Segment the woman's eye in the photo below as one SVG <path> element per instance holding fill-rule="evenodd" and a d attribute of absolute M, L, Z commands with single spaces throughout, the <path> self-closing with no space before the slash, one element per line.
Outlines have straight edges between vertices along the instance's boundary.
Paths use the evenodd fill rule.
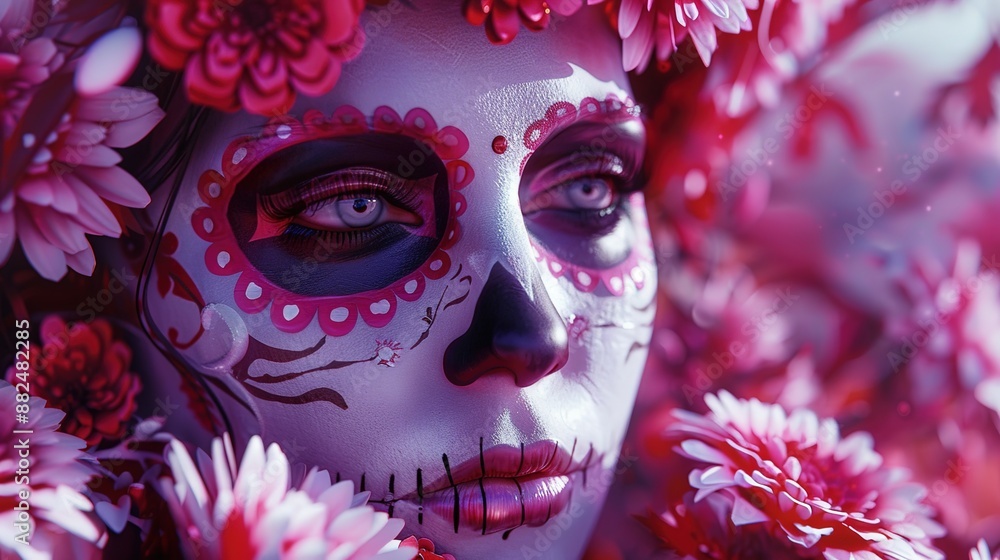
<path fill-rule="evenodd" d="M 558 162 L 544 169 L 535 175 L 532 180 L 533 184 L 548 185 L 525 201 L 521 211 L 526 215 L 545 210 L 575 211 L 583 215 L 601 215 L 613 212 L 623 195 L 623 189 L 629 191 L 633 174 L 629 172 L 621 158 L 613 154 L 605 153 L 581 162 L 572 162 L 568 165 Z"/>
<path fill-rule="evenodd" d="M 419 140 L 401 135 L 374 133 L 361 135 L 314 140 L 282 148 L 256 164 L 240 180 L 224 210 L 237 243 L 249 265 L 282 290 L 315 297 L 340 296 L 387 287 L 427 264 L 448 232 L 451 202 L 448 170 L 440 159 Z M 404 173 L 397 173 L 400 158 L 419 152 L 423 155 L 421 165 L 414 164 Z"/>
<path fill-rule="evenodd" d="M 424 222 L 418 210 L 431 191 L 425 180 L 405 181 L 384 171 L 368 168 L 350 168 L 323 176 L 290 190 L 275 194 L 262 196 L 259 201 L 260 219 L 265 224 L 286 224 L 290 227 L 295 226 L 294 231 L 343 232 L 366 230 L 390 223 L 418 226 Z"/>
<path fill-rule="evenodd" d="M 632 218 L 642 212 L 633 208 L 633 195 L 645 184 L 642 175 L 642 142 L 636 137 L 617 145 L 615 151 L 590 149 L 585 141 L 587 129 L 582 132 L 566 131 L 544 145 L 530 157 L 522 173 L 520 195 L 521 208 L 525 223 L 534 240 L 555 258 L 588 268 L 604 270 L 624 262 L 632 252 L 637 230 Z"/>
<path fill-rule="evenodd" d="M 534 196 L 523 209 L 523 213 L 527 215 L 544 210 L 555 210 L 574 211 L 588 213 L 598 212 L 603 213 L 614 209 L 618 201 L 619 192 L 614 179 L 610 177 L 597 175 L 589 175 L 566 180 Z"/>
<path fill-rule="evenodd" d="M 413 226 L 420 226 L 423 220 L 420 216 L 409 210 L 395 204 L 382 195 L 365 193 L 356 195 L 340 195 L 314 203 L 293 217 L 290 223 L 317 230 L 341 231 L 373 228 L 386 223 L 396 223 Z"/>
<path fill-rule="evenodd" d="M 321 203 L 307 209 L 293 219 L 292 223 L 320 230 L 339 230 L 355 228 L 366 228 L 378 225 L 386 221 L 387 208 L 392 206 L 379 196 L 367 196 L 348 197 L 334 200 L 327 203 Z M 400 213 L 406 212 L 398 209 Z"/>
<path fill-rule="evenodd" d="M 346 224 L 352 227 L 365 227 L 374 224 L 381 216 L 383 207 L 379 198 L 356 198 L 352 200 L 340 200 L 335 203 L 337 213 Z"/>
<path fill-rule="evenodd" d="M 599 177 L 586 177 L 571 181 L 559 189 L 566 199 L 568 209 L 604 210 L 611 207 L 615 201 L 615 191 L 608 179 Z M 556 196 L 557 207 L 560 197 Z"/>

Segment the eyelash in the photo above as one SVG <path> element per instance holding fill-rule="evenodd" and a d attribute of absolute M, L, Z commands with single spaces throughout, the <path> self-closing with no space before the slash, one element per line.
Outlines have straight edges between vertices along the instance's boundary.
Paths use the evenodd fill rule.
<path fill-rule="evenodd" d="M 642 190 L 644 182 L 630 160 L 608 152 L 602 152 L 596 157 L 588 158 L 583 165 L 576 163 L 564 164 L 545 175 L 556 175 L 559 179 L 558 183 L 539 192 L 538 196 L 568 189 L 574 181 L 586 178 L 608 179 L 614 190 L 614 204 L 606 209 L 579 209 L 571 211 L 580 216 L 582 221 L 600 220 L 618 212 L 622 206 L 622 202 L 629 194 Z"/>
<path fill-rule="evenodd" d="M 351 197 L 362 198 L 382 198 L 388 203 L 400 206 L 412 212 L 419 212 L 421 208 L 420 192 L 416 189 L 408 186 L 405 181 L 390 173 L 375 168 L 351 168 L 341 170 L 313 179 L 308 182 L 276 194 L 259 197 L 261 208 L 268 216 L 277 221 L 290 219 L 307 210 L 317 210 L 338 200 Z M 336 233 L 355 233 L 352 231 Z M 299 226 L 304 230 L 312 229 Z"/>
<path fill-rule="evenodd" d="M 632 187 L 637 173 L 630 161 L 614 153 L 603 152 L 593 157 L 588 157 L 583 164 L 573 163 L 561 167 L 557 172 L 566 173 L 569 177 L 560 182 L 560 185 L 576 179 L 588 177 L 608 177 L 614 180 L 616 188 L 623 190 Z"/>
<path fill-rule="evenodd" d="M 293 242 L 303 242 L 315 239 L 320 239 L 333 246 L 348 249 L 354 247 L 363 246 L 372 242 L 382 231 L 382 226 L 363 229 L 341 230 L 319 230 L 293 223 L 289 223 L 282 232 L 282 236 Z"/>

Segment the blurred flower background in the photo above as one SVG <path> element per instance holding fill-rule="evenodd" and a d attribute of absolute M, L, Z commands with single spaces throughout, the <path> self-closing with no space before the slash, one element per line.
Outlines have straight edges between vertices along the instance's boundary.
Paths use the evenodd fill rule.
<path fill-rule="evenodd" d="M 603 6 L 624 43 L 622 56 L 649 121 L 649 209 L 660 275 L 659 313 L 646 374 L 623 454 L 625 461 L 586 557 L 593 560 L 673 558 L 988 559 L 1000 546 L 1000 76 L 1000 4 L 991 0 L 607 0 Z M 4 325 L 31 313 L 40 335 L 32 404 L 40 483 L 32 549 L 0 537 L 0 552 L 43 559 L 69 547 L 80 557 L 118 556 L 137 547 L 147 558 L 220 551 L 203 532 L 238 516 L 248 556 L 276 547 L 347 546 L 387 557 L 408 557 L 388 544 L 447 559 L 447 551 L 412 533 L 373 513 L 351 489 L 318 472 L 293 481 L 282 450 L 255 446 L 238 462 L 224 438 L 195 454 L 151 417 L 174 412 L 171 403 L 155 402 L 157 380 L 142 376 L 132 302 L 117 297 L 92 308 L 102 319 L 79 322 L 78 294 L 96 292 L 119 272 L 95 260 L 91 242 L 115 236 L 136 259 L 120 270 L 135 272 L 144 255 L 140 224 L 130 210 L 150 202 L 139 182 L 119 167 L 119 151 L 140 141 L 164 116 L 158 83 L 126 88 L 144 48 L 153 61 L 183 74 L 182 88 L 193 103 L 277 115 L 298 95 L 322 95 L 364 46 L 361 22 L 388 3 L 347 0 L 250 3 L 185 0 L 44 2 L 0 1 L 0 131 L 0 255 Z M 455 6 L 495 44 L 509 43 L 583 7 L 582 0 L 463 0 Z M 270 524 L 291 523 L 304 503 L 322 512 L 322 524 L 288 537 Z M 0 422 L 13 418 L 15 389 L 0 381 Z M 267 488 L 270 511 L 240 484 L 253 478 Z M 14 440 L 3 440 L 0 470 L 12 478 Z M 7 520 L 18 500 L 6 489 L 0 496 Z M 268 464 L 284 473 L 279 480 L 258 480 Z M 0 365 L 14 384 L 18 373 L 6 355 Z M 338 530 L 348 521 L 365 530 L 348 535 Z"/>
<path fill-rule="evenodd" d="M 990 1 L 948 2 L 764 2 L 750 34 L 722 35 L 708 70 L 681 48 L 658 67 L 672 79 L 652 114 L 655 201 L 650 205 L 659 258 L 661 292 L 659 322 L 625 453 L 639 457 L 616 486 L 593 548 L 608 558 L 607 538 L 620 528 L 636 539 L 610 554 L 640 558 L 849 558 L 836 550 L 850 541 L 821 531 L 813 538 L 777 537 L 799 504 L 791 500 L 774 512 L 756 503 L 769 518 L 735 526 L 733 497 L 704 496 L 704 484 L 735 484 L 743 498 L 757 483 L 705 471 L 718 457 L 691 466 L 692 452 L 676 438 L 694 422 L 686 411 L 718 417 L 716 394 L 777 404 L 792 415 L 806 411 L 832 420 L 849 439 L 861 434 L 880 456 L 880 471 L 897 468 L 919 486 L 911 497 L 939 526 L 899 531 L 903 541 L 932 545 L 930 550 L 884 552 L 873 538 L 870 558 L 965 558 L 980 537 L 995 550 L 1000 540 L 1000 381 L 1000 233 L 994 216 L 1000 204 L 1000 130 L 996 109 L 1000 100 L 1000 6 Z M 667 545 L 621 524 L 621 510 L 643 517 Z M 765 439 L 747 447 L 791 478 Z M 679 535 L 685 523 L 718 549 L 690 547 Z M 779 451 L 816 462 L 822 446 L 795 453 L 785 433 Z M 829 482 L 852 478 L 828 469 Z M 738 437 L 719 449 L 733 454 Z"/>

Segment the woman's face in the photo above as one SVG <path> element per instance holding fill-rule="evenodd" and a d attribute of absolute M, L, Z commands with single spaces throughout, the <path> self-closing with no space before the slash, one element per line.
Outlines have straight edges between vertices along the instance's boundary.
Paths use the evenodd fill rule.
<path fill-rule="evenodd" d="M 372 502 L 406 520 L 410 532 L 433 538 L 443 550 L 465 558 L 570 558 L 580 555 L 610 482 L 646 355 L 656 282 L 640 186 L 644 136 L 620 63 L 619 44 L 600 11 L 588 8 L 540 33 L 522 32 L 510 46 L 494 46 L 449 3 L 415 9 L 396 2 L 365 15 L 367 42 L 360 57 L 346 66 L 331 94 L 299 99 L 287 118 L 271 120 L 242 113 L 211 115 L 197 135 L 169 207 L 142 286 L 146 328 L 203 380 L 238 440 L 256 432 L 282 445 L 292 461 L 319 466 L 370 491 Z"/>

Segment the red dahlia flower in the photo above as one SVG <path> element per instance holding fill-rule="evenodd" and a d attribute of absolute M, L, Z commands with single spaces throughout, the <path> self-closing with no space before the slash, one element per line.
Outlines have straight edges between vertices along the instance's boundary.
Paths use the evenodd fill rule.
<path fill-rule="evenodd" d="M 252 436 L 238 464 L 229 435 L 212 441 L 211 456 L 199 450 L 194 458 L 180 441 L 173 440 L 165 452 L 171 475 L 160 479 L 160 489 L 176 524 L 181 546 L 187 558 L 258 560 L 276 558 L 291 560 L 326 558 L 389 560 L 408 560 L 416 552 L 411 548 L 401 549 L 393 538 L 403 528 L 403 521 L 375 511 L 367 502 L 368 493 L 355 494 L 350 480 L 333 484 L 327 471 L 311 468 L 299 484 L 293 484 L 289 462 L 278 445 L 272 443 L 266 450 L 259 436 Z"/>
<path fill-rule="evenodd" d="M 464 0 L 463 10 L 467 20 L 474 25 L 485 25 L 486 35 L 493 44 L 506 44 L 513 40 L 522 25 L 533 31 L 545 29 L 549 23 L 552 10 L 561 15 L 569 15 L 574 13 L 583 5 L 583 0 Z"/>
<path fill-rule="evenodd" d="M 92 322 L 68 325 L 58 316 L 49 316 L 43 321 L 41 329 L 43 348 L 31 352 L 32 394 L 45 399 L 53 406 L 63 410 L 67 416 L 62 425 L 62 431 L 85 440 L 88 446 L 95 446 L 104 441 L 116 441 L 124 435 L 125 425 L 137 408 L 136 397 L 141 388 L 138 376 L 129 369 L 132 356 L 130 346 L 114 338 L 111 326 L 107 321 L 99 319 Z M 7 373 L 7 379 L 13 383 L 16 371 L 12 366 Z"/>
<path fill-rule="evenodd" d="M 363 36 L 357 24 L 364 5 L 364 0 L 149 0 L 146 10 L 146 21 L 150 29 L 148 45 L 153 57 L 170 70 L 184 70 L 188 96 L 194 102 L 227 111 L 234 111 L 241 107 L 248 112 L 273 116 L 286 112 L 294 102 L 297 91 L 314 97 L 330 91 L 339 78 L 342 64 L 360 53 Z"/>
<path fill-rule="evenodd" d="M 888 350 L 886 357 L 894 372 L 905 371 L 912 389 L 912 398 L 927 418 L 940 417 L 948 404 L 955 402 L 961 407 L 967 407 L 973 396 L 983 405 L 1000 415 L 1000 347 L 994 334 L 1000 329 L 1000 278 L 995 268 L 996 258 L 984 255 L 979 243 L 972 238 L 955 240 L 955 256 L 949 270 L 929 259 L 916 256 L 890 277 L 902 297 L 898 306 L 886 313 L 884 320 L 888 332 L 897 341 Z"/>

